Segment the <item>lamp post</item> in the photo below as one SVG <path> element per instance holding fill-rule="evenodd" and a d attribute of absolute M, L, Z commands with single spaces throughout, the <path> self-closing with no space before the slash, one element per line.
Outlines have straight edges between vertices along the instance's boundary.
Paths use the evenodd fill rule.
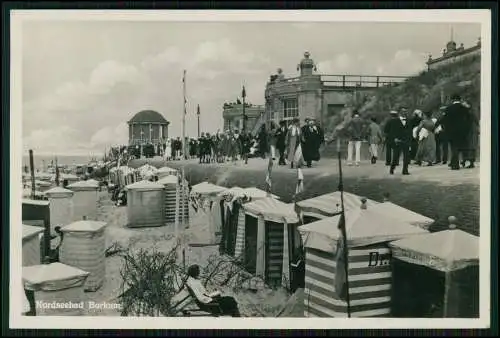
<path fill-rule="evenodd" d="M 243 115 L 242 132 L 242 134 L 244 134 L 246 130 L 246 118 L 245 103 L 246 93 L 245 86 L 243 86 L 242 90 L 242 94 L 243 112 L 242 110 Z"/>
<path fill-rule="evenodd" d="M 143 140 L 144 134 L 144 132 L 141 128 L 141 134 L 140 132 L 141 137 L 140 150 L 140 158 L 144 157 L 143 156 L 143 148 L 144 138 Z"/>
<path fill-rule="evenodd" d="M 197 108 L 197 133 L 199 139 L 200 137 L 200 107 L 198 103 Z"/>

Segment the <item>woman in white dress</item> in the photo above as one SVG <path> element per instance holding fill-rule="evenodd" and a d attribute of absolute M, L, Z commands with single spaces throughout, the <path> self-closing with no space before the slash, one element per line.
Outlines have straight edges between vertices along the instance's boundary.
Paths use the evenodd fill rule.
<path fill-rule="evenodd" d="M 167 139 L 166 144 L 165 153 L 165 157 L 167 161 L 169 161 L 171 160 L 172 150 L 171 139 Z"/>

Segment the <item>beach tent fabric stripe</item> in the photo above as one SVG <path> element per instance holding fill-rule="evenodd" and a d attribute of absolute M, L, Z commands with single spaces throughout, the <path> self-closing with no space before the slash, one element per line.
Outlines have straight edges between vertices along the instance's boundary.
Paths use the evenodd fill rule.
<path fill-rule="evenodd" d="M 266 280 L 272 283 L 277 282 L 281 283 L 283 268 L 283 258 L 284 240 L 283 236 L 284 228 L 283 224 L 279 224 L 270 222 L 265 222 L 266 240 Z"/>
<path fill-rule="evenodd" d="M 237 231 L 235 247 L 235 252 L 234 257 L 241 257 L 243 254 L 245 247 L 245 212 L 243 208 L 239 208 L 238 220 Z"/>
<path fill-rule="evenodd" d="M 298 202 L 297 204 L 302 212 L 307 216 L 313 216 L 319 218 L 330 217 L 338 214 L 341 210 L 341 205 L 340 192 L 334 192 Z M 361 204 L 361 197 L 350 193 L 344 192 L 343 195 L 345 210 L 350 210 L 360 208 Z M 377 201 L 368 200 L 367 202 L 368 208 L 372 204 L 379 204 Z"/>
<path fill-rule="evenodd" d="M 390 263 L 390 251 L 383 243 L 366 248 L 352 248 L 349 252 L 349 284 L 351 308 L 351 317 L 386 317 L 390 315 L 391 289 L 391 283 L 392 275 Z M 336 260 L 334 254 L 306 247 L 306 267 L 305 284 L 304 313 L 306 317 L 347 317 L 347 303 L 338 297 L 335 288 Z"/>

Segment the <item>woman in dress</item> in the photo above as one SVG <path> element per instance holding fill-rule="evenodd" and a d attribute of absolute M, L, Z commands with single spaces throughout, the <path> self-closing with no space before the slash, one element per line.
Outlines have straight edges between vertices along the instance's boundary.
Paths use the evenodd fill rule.
<path fill-rule="evenodd" d="M 423 118 L 418 126 L 416 132 L 418 139 L 418 147 L 416 156 L 417 164 L 421 165 L 423 162 L 427 162 L 427 166 L 432 166 L 436 159 L 436 145 L 434 132 L 435 126 L 435 122 L 432 118 L 432 114 L 427 111 L 423 113 Z"/>
<path fill-rule="evenodd" d="M 172 143 L 171 139 L 167 139 L 166 144 L 165 152 L 166 160 L 169 161 L 172 159 Z"/>

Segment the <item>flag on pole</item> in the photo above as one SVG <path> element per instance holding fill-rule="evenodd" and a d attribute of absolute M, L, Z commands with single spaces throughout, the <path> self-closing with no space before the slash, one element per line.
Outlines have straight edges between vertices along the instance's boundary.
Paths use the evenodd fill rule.
<path fill-rule="evenodd" d="M 186 70 L 183 70 L 183 76 L 182 80 L 184 88 L 183 90 L 184 92 L 184 105 L 188 104 L 187 103 L 186 94 L 185 85 L 186 87 Z M 187 114 L 187 111 L 184 106 L 184 114 Z"/>
<path fill-rule="evenodd" d="M 347 264 L 345 258 L 348 257 L 347 248 L 347 240 L 345 237 L 345 215 L 343 211 L 342 212 L 339 220 L 338 229 L 340 233 L 336 254 L 335 282 L 335 291 L 338 297 L 343 300 L 347 300 Z"/>
<path fill-rule="evenodd" d="M 269 157 L 268 168 L 267 166 L 266 183 L 266 190 L 268 194 L 271 194 L 272 183 L 271 179 L 271 175 L 272 171 L 273 163 L 272 157 Z"/>
<path fill-rule="evenodd" d="M 58 163 L 58 162 L 56 157 L 55 166 L 55 182 L 58 187 L 60 184 L 60 175 Z"/>

